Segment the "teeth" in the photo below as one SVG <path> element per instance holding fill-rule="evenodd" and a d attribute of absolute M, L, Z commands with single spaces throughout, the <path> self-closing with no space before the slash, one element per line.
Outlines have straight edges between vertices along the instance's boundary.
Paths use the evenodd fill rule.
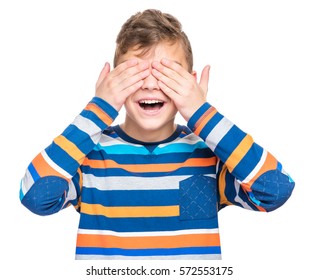
<path fill-rule="evenodd" d="M 138 103 L 147 104 L 153 104 L 164 103 L 162 101 L 158 100 L 142 100 Z"/>

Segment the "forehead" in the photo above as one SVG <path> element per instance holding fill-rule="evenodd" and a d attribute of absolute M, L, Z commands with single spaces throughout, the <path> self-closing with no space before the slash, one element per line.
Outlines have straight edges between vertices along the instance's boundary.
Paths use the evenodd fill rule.
<path fill-rule="evenodd" d="M 187 63 L 185 53 L 181 43 L 177 42 L 176 43 L 166 42 L 161 42 L 157 44 L 148 48 L 138 48 L 137 46 L 130 49 L 123 55 L 119 59 L 119 63 L 127 60 L 133 58 L 138 58 L 144 60 L 155 61 L 159 60 L 163 58 L 167 58 L 176 62 L 180 64 L 187 69 Z"/>

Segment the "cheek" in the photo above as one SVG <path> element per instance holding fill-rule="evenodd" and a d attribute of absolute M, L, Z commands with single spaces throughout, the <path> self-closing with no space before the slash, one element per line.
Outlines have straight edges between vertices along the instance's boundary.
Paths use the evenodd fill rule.
<path fill-rule="evenodd" d="M 137 106 L 139 106 L 134 100 L 132 96 L 131 96 L 127 98 L 124 104 L 124 106 L 126 113 L 130 115 L 134 115 L 137 114 L 138 108 Z"/>
<path fill-rule="evenodd" d="M 169 112 L 171 113 L 168 115 L 172 116 L 176 115 L 178 111 L 177 107 L 175 106 L 174 102 L 171 101 L 170 105 L 169 103 L 170 108 Z"/>
<path fill-rule="evenodd" d="M 134 104 L 135 103 L 133 97 L 133 95 L 131 95 L 126 99 L 124 104 L 126 105 L 124 106 L 129 106 Z"/>

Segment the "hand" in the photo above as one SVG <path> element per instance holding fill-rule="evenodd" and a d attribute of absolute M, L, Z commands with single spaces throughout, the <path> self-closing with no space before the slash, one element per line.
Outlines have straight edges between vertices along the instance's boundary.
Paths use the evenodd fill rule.
<path fill-rule="evenodd" d="M 136 59 L 132 59 L 124 62 L 120 64 L 112 71 L 110 71 L 110 64 L 107 62 L 102 70 L 96 83 L 96 87 L 95 96 L 102 98 L 115 108 L 118 112 L 120 110 L 128 96 L 129 96 L 138 90 L 143 84 L 143 80 L 150 74 L 149 67 L 149 63 L 145 61 L 140 63 Z"/>
<path fill-rule="evenodd" d="M 158 80 L 158 84 L 161 89 L 175 104 L 180 113 L 187 122 L 191 117 L 206 101 L 206 97 L 208 89 L 209 76 L 210 66 L 205 66 L 202 72 L 199 84 L 196 80 L 196 76 L 188 72 L 187 70 L 177 63 L 168 59 L 161 59 L 161 62 L 152 62 L 152 73 Z"/>

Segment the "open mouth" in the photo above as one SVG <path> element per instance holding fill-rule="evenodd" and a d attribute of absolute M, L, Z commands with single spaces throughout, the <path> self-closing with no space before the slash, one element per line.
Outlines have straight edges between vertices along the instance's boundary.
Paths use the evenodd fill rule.
<path fill-rule="evenodd" d="M 164 104 L 164 102 L 159 100 L 142 100 L 138 102 L 140 107 L 145 110 L 158 110 L 162 108 Z"/>

